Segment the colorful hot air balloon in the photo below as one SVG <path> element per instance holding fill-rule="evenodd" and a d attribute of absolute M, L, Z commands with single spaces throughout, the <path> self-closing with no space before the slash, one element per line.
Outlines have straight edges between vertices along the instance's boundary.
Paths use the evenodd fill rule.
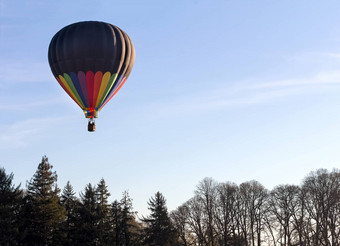
<path fill-rule="evenodd" d="M 84 112 L 86 118 L 89 118 L 89 122 L 88 131 L 95 131 L 94 118 L 97 118 L 98 113 L 123 85 L 130 74 L 134 64 L 135 56 L 134 47 L 128 35 L 118 27 L 108 23 L 95 21 L 85 21 L 72 24 L 65 27 L 55 34 L 50 43 L 48 53 L 49 64 L 53 74 L 61 86 L 68 94 L 80 107 Z"/>

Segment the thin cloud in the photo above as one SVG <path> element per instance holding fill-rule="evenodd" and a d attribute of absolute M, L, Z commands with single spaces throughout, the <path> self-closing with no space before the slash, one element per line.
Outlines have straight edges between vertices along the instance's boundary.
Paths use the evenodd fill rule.
<path fill-rule="evenodd" d="M 0 60 L 1 71 L 0 75 L 0 79 L 2 83 L 10 82 L 14 82 L 18 83 L 23 82 L 44 82 L 48 80 L 52 80 L 50 69 L 47 63 L 45 62 L 20 61 L 10 61 Z"/>
<path fill-rule="evenodd" d="M 65 103 L 65 99 L 61 97 L 57 98 L 55 98 L 37 101 L 31 101 L 15 103 L 10 103 L 0 102 L 0 110 L 16 111 L 29 110 L 33 108 L 50 106 L 52 105 L 63 104 Z"/>
<path fill-rule="evenodd" d="M 316 62 L 321 63 L 319 62 L 324 63 L 328 64 L 336 62 L 340 59 L 340 53 L 336 52 L 303 52 L 305 53 L 292 54 L 288 54 L 285 58 L 291 61 L 293 61 L 301 64 L 302 63 L 314 63 Z"/>
<path fill-rule="evenodd" d="M 172 101 L 164 103 L 156 103 L 146 110 L 154 113 L 158 116 L 173 116 L 202 113 L 207 113 L 239 107 L 261 104 L 270 103 L 274 101 L 283 100 L 294 96 L 298 96 L 315 93 L 324 93 L 328 91 L 334 91 L 334 87 L 340 89 L 340 71 L 335 71 L 323 72 L 307 78 L 296 78 L 263 82 L 259 82 L 259 79 L 255 81 L 244 81 L 237 83 L 230 83 L 225 86 L 212 90 L 184 96 L 184 98 L 178 98 Z"/>
<path fill-rule="evenodd" d="M 323 53 L 324 56 L 331 58 L 340 59 L 340 53 Z"/>
<path fill-rule="evenodd" d="M 213 92 L 214 96 L 205 93 L 202 95 L 195 95 L 185 100 L 184 99 L 166 103 L 161 103 L 157 105 L 153 105 L 153 109 L 148 109 L 148 112 L 157 112 L 157 115 L 165 115 L 169 116 L 178 115 L 184 115 L 202 113 L 209 113 L 233 108 L 253 105 L 267 103 L 277 100 L 281 100 L 291 96 L 300 94 L 299 90 L 294 89 L 290 89 L 280 90 L 273 90 L 269 92 L 242 91 L 234 95 L 217 95 Z"/>
<path fill-rule="evenodd" d="M 57 126 L 62 124 L 65 122 L 65 118 L 58 118 L 52 117 L 54 118 L 43 118 L 29 119 L 21 121 L 18 121 L 12 124 L 8 125 L 0 125 L 1 130 L 2 128 L 2 133 L 0 136 L 0 149 L 11 148 L 16 148 L 25 147 L 33 143 L 42 138 L 47 138 L 49 135 L 50 129 Z"/>
<path fill-rule="evenodd" d="M 292 87 L 311 86 L 315 87 L 316 85 L 318 86 L 331 85 L 340 85 L 340 71 L 338 70 L 334 70 L 336 71 L 321 72 L 317 74 L 312 77 L 307 78 L 291 79 L 279 80 L 267 82 L 253 84 L 248 86 L 248 89 L 254 89 L 275 88 Z"/>

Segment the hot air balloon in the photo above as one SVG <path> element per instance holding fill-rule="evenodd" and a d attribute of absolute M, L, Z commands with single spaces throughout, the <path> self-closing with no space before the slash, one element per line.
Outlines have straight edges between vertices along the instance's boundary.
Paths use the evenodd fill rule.
<path fill-rule="evenodd" d="M 55 34 L 50 43 L 48 51 L 48 59 L 51 70 L 54 76 L 61 86 L 66 92 L 79 106 L 84 112 L 86 118 L 89 118 L 88 131 L 95 131 L 95 125 L 94 118 L 98 118 L 98 113 L 112 98 L 121 88 L 130 74 L 135 61 L 135 52 L 134 47 L 128 35 L 118 27 L 108 23 L 96 21 L 85 21 L 72 24 L 63 28 Z"/>

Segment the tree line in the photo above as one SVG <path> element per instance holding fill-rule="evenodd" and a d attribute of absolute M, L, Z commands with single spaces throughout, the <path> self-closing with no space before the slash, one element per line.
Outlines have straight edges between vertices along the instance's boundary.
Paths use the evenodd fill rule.
<path fill-rule="evenodd" d="M 62 190 L 57 187 L 57 174 L 44 155 L 35 173 L 24 189 L 13 184 L 13 174 L 6 174 L 5 169 L 0 167 L 0 245 L 108 245 L 125 246 L 129 245 L 184 246 L 267 246 L 340 246 L 340 171 L 320 169 L 310 173 L 303 179 L 301 185 L 279 185 L 269 190 L 255 180 L 244 182 L 239 185 L 229 182 L 218 182 L 209 177 L 204 179 L 195 187 L 194 196 L 173 211 L 168 213 L 164 196 L 158 191 L 148 202 L 150 215 L 139 219 L 133 209 L 132 200 L 127 192 L 123 193 L 121 199 L 109 203 L 110 194 L 103 178 L 96 185 L 88 184 L 77 198 L 69 181 Z"/>
<path fill-rule="evenodd" d="M 178 234 L 182 245 L 223 246 L 231 245 L 236 246 L 258 246 L 262 245 L 281 246 L 340 246 L 340 174 L 339 170 L 328 171 L 324 169 L 320 169 L 307 175 L 300 186 L 294 185 L 279 185 L 269 191 L 258 182 L 253 180 L 237 185 L 231 182 L 219 183 L 210 178 L 206 178 L 200 182 L 196 188 L 194 197 L 189 200 L 172 212 L 170 216 Z"/>
<path fill-rule="evenodd" d="M 44 156 L 35 173 L 24 189 L 13 184 L 13 173 L 7 175 L 4 168 L 0 168 L 0 245 L 123 245 L 177 245 L 176 232 L 171 223 L 164 196 L 158 191 L 148 202 L 150 212 L 149 216 L 138 220 L 132 205 L 132 200 L 127 192 L 123 192 L 121 200 L 115 200 L 110 204 L 108 200 L 110 194 L 103 178 L 97 185 L 88 184 L 78 199 L 69 181 L 61 191 L 57 185 L 57 175 L 47 157 Z"/>

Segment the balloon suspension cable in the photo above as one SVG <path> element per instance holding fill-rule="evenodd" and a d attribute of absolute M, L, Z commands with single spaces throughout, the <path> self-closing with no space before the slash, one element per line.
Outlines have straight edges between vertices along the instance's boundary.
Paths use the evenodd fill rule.
<path fill-rule="evenodd" d="M 88 131 L 90 132 L 94 132 L 95 130 L 95 122 L 94 118 L 89 118 L 88 125 Z"/>

